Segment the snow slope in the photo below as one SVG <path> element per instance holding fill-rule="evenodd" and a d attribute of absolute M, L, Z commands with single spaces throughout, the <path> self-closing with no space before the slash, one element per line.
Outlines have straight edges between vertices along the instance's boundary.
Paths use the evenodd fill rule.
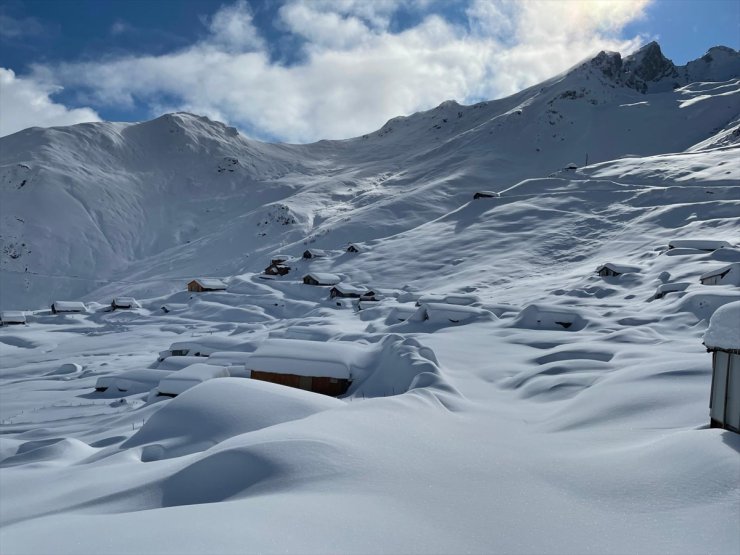
<path fill-rule="evenodd" d="M 514 97 L 465 107 L 453 103 L 391 122 L 368 137 L 303 145 L 268 145 L 250 141 L 224 125 L 183 113 L 140 124 L 96 124 L 22 132 L 1 140 L 1 307 L 28 310 L 28 325 L 0 327 L 0 547 L 3 553 L 626 553 L 737 553 L 740 549 L 740 435 L 707 427 L 711 360 L 701 341 L 712 313 L 740 298 L 737 285 L 701 286 L 699 275 L 740 260 L 740 71 L 737 52 L 720 48 L 683 67 L 675 67 L 652 44 L 628 58 L 605 53 Z M 206 380 L 173 399 L 150 398 L 146 392 L 93 392 L 97 379 L 152 369 L 176 371 L 205 357 L 156 357 L 175 343 L 194 343 L 236 370 L 269 337 L 308 351 L 312 341 L 347 343 L 363 354 L 351 388 L 341 401 L 235 377 Z M 308 272 L 330 272 L 379 294 L 376 303 L 329 298 L 329 288 L 302 284 Z M 89 313 L 52 316 L 43 306 L 54 300 L 86 300 Z M 222 277 L 228 290 L 189 294 L 184 285 L 196 276 Z M 259 274 L 275 253 L 292 255 L 289 275 L 268 279 Z M 674 240 L 726 241 L 731 246 L 712 251 L 667 247 Z M 640 271 L 602 279 L 593 270 L 607 260 L 635 267 Z M 140 308 L 108 312 L 111 298 L 136 296 Z M 325 258 L 299 259 L 308 244 L 328 251 Z M 480 189 L 500 191 L 501 197 L 472 200 Z M 347 241 L 362 243 L 361 253 L 346 253 Z"/>

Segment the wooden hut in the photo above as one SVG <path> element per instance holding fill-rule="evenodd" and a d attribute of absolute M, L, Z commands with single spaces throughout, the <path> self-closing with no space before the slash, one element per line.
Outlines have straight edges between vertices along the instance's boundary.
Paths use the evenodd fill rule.
<path fill-rule="evenodd" d="M 332 286 L 337 284 L 341 282 L 341 278 L 335 274 L 327 273 L 309 273 L 303 277 L 303 283 L 308 285 L 319 286 Z"/>
<path fill-rule="evenodd" d="M 221 280 L 213 278 L 196 278 L 189 282 L 187 286 L 188 291 L 195 292 L 222 291 L 227 289 L 227 285 Z"/>
<path fill-rule="evenodd" d="M 322 250 L 318 249 L 308 249 L 303 253 L 302 257 L 305 259 L 323 258 L 328 256 L 326 252 Z"/>
<path fill-rule="evenodd" d="M 112 300 L 111 305 L 111 310 L 124 309 L 129 309 L 138 308 L 139 306 L 138 302 L 134 298 L 130 297 L 117 297 Z"/>
<path fill-rule="evenodd" d="M 598 275 L 602 277 L 613 277 L 628 273 L 635 273 L 640 271 L 638 267 L 621 264 L 610 263 L 606 263 L 601 265 L 595 270 Z"/>
<path fill-rule="evenodd" d="M 298 339 L 268 339 L 259 346 L 245 364 L 251 373 L 251 378 L 332 396 L 343 395 L 352 384 L 352 365 L 364 352 L 362 347 L 349 342 L 327 341 L 314 341 Z"/>
<path fill-rule="evenodd" d="M 740 263 L 734 263 L 729 265 L 709 271 L 700 276 L 700 281 L 702 285 L 720 285 L 727 284 L 740 285 Z"/>
<path fill-rule="evenodd" d="M 271 258 L 271 265 L 284 265 L 292 258 L 288 255 L 278 254 L 277 255 L 273 255 Z"/>
<path fill-rule="evenodd" d="M 330 298 L 351 298 L 374 297 L 375 293 L 367 288 L 358 287 L 347 284 L 340 283 L 333 286 L 330 290 Z"/>
<path fill-rule="evenodd" d="M 264 270 L 264 274 L 269 275 L 277 276 L 277 275 L 281 276 L 286 275 L 290 272 L 290 267 L 283 264 L 277 264 L 273 262 Z"/>
<path fill-rule="evenodd" d="M 346 252 L 351 253 L 357 253 L 361 252 L 362 249 L 358 244 L 354 243 L 349 243 L 346 249 Z"/>
<path fill-rule="evenodd" d="M 0 314 L 0 325 L 4 326 L 17 325 L 26 325 L 26 320 L 25 313 L 22 311 L 2 311 Z"/>
<path fill-rule="evenodd" d="M 67 301 L 54 301 L 51 306 L 51 311 L 53 314 L 68 313 L 83 313 L 87 312 L 87 309 L 83 302 Z"/>
<path fill-rule="evenodd" d="M 500 197 L 500 194 L 496 192 L 490 191 L 479 191 L 474 194 L 474 200 L 477 200 L 483 198 L 495 198 Z"/>
<path fill-rule="evenodd" d="M 720 307 L 711 317 L 709 326 L 704 337 L 704 344 L 708 351 L 712 353 L 712 376 L 710 400 L 710 427 L 723 428 L 740 434 L 740 300 Z"/>

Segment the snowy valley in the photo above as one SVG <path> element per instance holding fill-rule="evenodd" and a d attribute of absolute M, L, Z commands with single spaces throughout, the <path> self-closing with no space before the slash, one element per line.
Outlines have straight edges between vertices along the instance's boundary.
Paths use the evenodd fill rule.
<path fill-rule="evenodd" d="M 353 139 L 301 145 L 260 143 L 205 117 L 177 112 L 143 123 L 95 123 L 48 129 L 32 128 L 0 139 L 0 309 L 27 323 L 0 327 L 0 550 L 4 553 L 737 553 L 740 549 L 740 435 L 708 426 L 712 359 L 702 342 L 710 318 L 720 307 L 740 300 L 740 53 L 720 46 L 685 66 L 674 66 L 653 42 L 629 57 L 604 52 L 543 83 L 507 98 L 466 106 L 449 101 L 429 111 L 392 119 L 376 132 Z M 343 392 L 334 397 L 269 382 L 255 373 L 280 373 L 283 364 L 299 377 L 321 376 Z M 54 301 L 82 301 L 84 312 L 51 313 Z"/>

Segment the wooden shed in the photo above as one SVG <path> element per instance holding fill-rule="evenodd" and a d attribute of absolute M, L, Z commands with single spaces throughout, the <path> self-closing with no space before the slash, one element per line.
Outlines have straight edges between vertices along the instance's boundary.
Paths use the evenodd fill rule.
<path fill-rule="evenodd" d="M 490 191 L 478 191 L 473 196 L 474 200 L 477 200 L 483 198 L 496 198 L 500 197 L 500 194 L 496 192 Z"/>
<path fill-rule="evenodd" d="M 196 278 L 189 282 L 187 286 L 188 291 L 195 292 L 222 291 L 227 289 L 227 285 L 221 280 L 213 278 Z"/>
<path fill-rule="evenodd" d="M 70 301 L 54 301 L 51 306 L 51 311 L 53 314 L 66 313 L 83 313 L 87 312 L 87 308 L 82 302 Z"/>
<path fill-rule="evenodd" d="M 608 262 L 597 267 L 596 272 L 600 277 L 613 277 L 628 273 L 634 273 L 639 272 L 640 268 L 635 266 L 631 266 L 623 264 L 619 264 Z"/>
<path fill-rule="evenodd" d="M 290 272 L 290 267 L 281 263 L 277 264 L 273 262 L 264 270 L 264 274 L 276 276 L 277 275 L 281 276 L 286 275 Z"/>
<path fill-rule="evenodd" d="M 351 298 L 374 297 L 376 293 L 366 288 L 353 286 L 351 285 L 339 283 L 330 289 L 330 298 Z"/>
<path fill-rule="evenodd" d="M 303 277 L 303 283 L 308 285 L 319 286 L 332 286 L 337 284 L 341 282 L 341 278 L 335 274 L 325 273 L 309 273 Z"/>
<path fill-rule="evenodd" d="M 740 263 L 734 263 L 729 265 L 715 269 L 705 273 L 700 276 L 700 281 L 702 285 L 721 285 L 725 284 L 736 285 L 740 285 Z"/>
<path fill-rule="evenodd" d="M 0 325 L 4 326 L 17 325 L 26 325 L 26 320 L 25 313 L 22 311 L 2 311 L 0 314 Z"/>
<path fill-rule="evenodd" d="M 326 252 L 322 250 L 318 249 L 307 249 L 302 255 L 304 259 L 324 258 L 328 256 Z"/>
<path fill-rule="evenodd" d="M 712 353 L 712 377 L 710 399 L 710 427 L 723 428 L 740 434 L 740 300 L 720 307 L 711 317 L 709 326 L 704 337 L 704 343 L 708 351 Z"/>
<path fill-rule="evenodd" d="M 245 364 L 251 373 L 251 378 L 332 396 L 338 396 L 346 393 L 352 382 L 352 364 L 364 354 L 363 348 L 349 342 L 327 341 L 315 341 L 296 339 L 268 339 L 259 346 Z"/>
<path fill-rule="evenodd" d="M 134 298 L 130 297 L 117 297 L 112 300 L 111 305 L 111 310 L 124 309 L 128 309 L 139 308 L 139 304 Z"/>

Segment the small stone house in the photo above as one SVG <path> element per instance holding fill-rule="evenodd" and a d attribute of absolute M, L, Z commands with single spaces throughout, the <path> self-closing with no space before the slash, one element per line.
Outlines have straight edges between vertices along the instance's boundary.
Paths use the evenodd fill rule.
<path fill-rule="evenodd" d="M 339 284 L 333 286 L 330 290 L 330 298 L 355 298 L 374 297 L 375 293 L 367 288 L 357 287 L 352 285 L 339 283 Z"/>
<path fill-rule="evenodd" d="M 124 309 L 129 309 L 138 308 L 139 306 L 138 302 L 134 298 L 130 297 L 117 297 L 112 300 L 111 305 L 111 310 Z"/>
<path fill-rule="evenodd" d="M 264 274 L 269 275 L 276 276 L 280 276 L 287 275 L 290 271 L 290 267 L 281 263 L 277 264 L 273 262 L 264 270 Z"/>

